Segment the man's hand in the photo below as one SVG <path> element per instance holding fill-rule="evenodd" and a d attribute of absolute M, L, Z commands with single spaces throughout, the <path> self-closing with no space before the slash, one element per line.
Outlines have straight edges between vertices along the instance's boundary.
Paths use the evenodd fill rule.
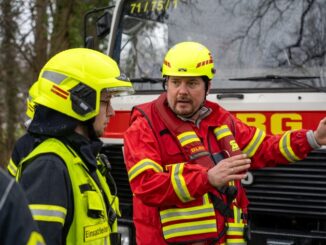
<path fill-rule="evenodd" d="M 322 119 L 319 124 L 317 128 L 314 132 L 314 134 L 316 141 L 319 145 L 326 145 L 326 117 Z"/>
<path fill-rule="evenodd" d="M 234 180 L 240 180 L 245 178 L 246 176 L 246 171 L 249 169 L 251 161 L 247 156 L 246 154 L 242 154 L 240 155 L 239 155 L 224 159 L 220 161 L 217 165 L 212 168 L 208 170 L 208 180 L 212 186 L 219 188 L 223 187 L 227 182 Z M 326 131 L 325 133 L 325 142 L 326 140 Z"/>

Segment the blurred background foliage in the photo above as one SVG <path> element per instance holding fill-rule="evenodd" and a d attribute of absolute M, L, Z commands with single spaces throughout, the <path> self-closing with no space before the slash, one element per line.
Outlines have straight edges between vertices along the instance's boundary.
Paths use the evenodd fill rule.
<path fill-rule="evenodd" d="M 25 131 L 24 122 L 27 119 L 25 114 L 26 108 L 26 100 L 28 93 L 28 89 L 33 82 L 37 80 L 38 74 L 43 66 L 50 57 L 59 52 L 68 48 L 83 47 L 84 43 L 83 36 L 83 20 L 85 13 L 93 9 L 104 7 L 109 4 L 109 0 L 72 0 L 68 1 L 64 0 L 0 0 L 0 109 L 0 165 L 5 167 L 9 160 L 13 146 L 17 138 L 21 136 Z M 91 25 L 92 20 L 89 20 L 88 25 Z"/>

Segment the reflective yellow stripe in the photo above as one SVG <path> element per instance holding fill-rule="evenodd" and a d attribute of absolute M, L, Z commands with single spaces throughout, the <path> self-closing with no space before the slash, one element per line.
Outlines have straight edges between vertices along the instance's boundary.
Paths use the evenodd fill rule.
<path fill-rule="evenodd" d="M 228 223 L 228 226 L 227 235 L 232 235 L 243 236 L 244 230 L 244 224 L 242 223 Z"/>
<path fill-rule="evenodd" d="M 187 186 L 184 178 L 182 174 L 183 172 L 184 167 L 184 163 L 179 163 L 181 164 L 176 164 L 172 166 L 171 171 L 171 180 L 173 188 L 175 192 L 179 198 L 182 202 L 187 202 L 195 199 L 190 195 L 190 194 L 187 188 Z"/>
<path fill-rule="evenodd" d="M 215 218 L 210 220 L 200 221 L 187 222 L 179 224 L 175 224 L 163 227 L 163 232 L 165 239 L 166 239 L 188 235 L 202 234 L 204 233 L 206 234 L 212 232 L 217 232 L 216 223 L 216 222 Z"/>
<path fill-rule="evenodd" d="M 248 243 L 243 239 L 227 239 L 226 244 L 227 245 L 245 245 Z"/>
<path fill-rule="evenodd" d="M 294 162 L 300 160 L 300 159 L 301 158 L 297 157 L 292 148 L 291 145 L 290 134 L 291 136 L 290 132 L 286 132 L 282 137 L 280 141 L 279 142 L 279 148 L 283 156 L 290 162 Z"/>
<path fill-rule="evenodd" d="M 265 132 L 257 128 L 256 129 L 255 133 L 253 137 L 249 143 L 245 148 L 245 149 L 242 151 L 248 155 L 248 157 L 252 157 L 256 152 L 258 148 L 261 144 L 266 135 Z"/>
<path fill-rule="evenodd" d="M 37 232 L 33 231 L 30 236 L 29 241 L 28 239 L 27 245 L 45 245 L 45 242 L 41 234 Z"/>
<path fill-rule="evenodd" d="M 173 163 L 165 165 L 164 164 L 164 169 L 165 171 L 169 171 L 169 169 L 171 169 L 173 165 L 177 164 L 181 164 L 186 162 L 181 162 L 179 163 Z"/>
<path fill-rule="evenodd" d="M 214 129 L 214 133 L 216 137 L 217 140 L 221 140 L 220 139 L 230 135 L 232 135 L 232 133 L 228 127 L 227 125 L 223 125 Z"/>
<path fill-rule="evenodd" d="M 12 176 L 15 177 L 16 177 L 17 173 L 17 167 L 13 161 L 12 160 L 11 158 L 10 161 L 7 167 L 7 169 Z"/>
<path fill-rule="evenodd" d="M 182 147 L 190 143 L 195 142 L 201 141 L 200 140 L 194 131 L 188 131 L 186 132 L 185 132 L 177 136 L 178 139 Z"/>
<path fill-rule="evenodd" d="M 205 217 L 215 216 L 215 212 L 213 207 L 210 203 L 210 205 L 205 205 L 193 207 L 185 208 L 175 208 L 164 210 L 160 212 L 161 220 L 162 224 L 166 223 L 171 221 L 186 220 Z"/>
<path fill-rule="evenodd" d="M 147 158 L 145 159 L 144 159 L 135 164 L 128 172 L 129 181 L 131 181 L 140 174 L 145 171 L 149 169 L 151 169 L 156 172 L 163 172 L 163 168 L 159 164 L 154 161 Z"/>
<path fill-rule="evenodd" d="M 233 208 L 234 218 L 234 222 L 236 223 L 240 223 L 241 221 L 241 213 L 242 213 L 240 208 L 239 208 L 234 205 Z"/>
<path fill-rule="evenodd" d="M 208 205 L 210 203 L 208 194 L 206 194 L 208 193 L 204 194 L 203 199 L 203 203 L 204 205 Z"/>
<path fill-rule="evenodd" d="M 29 207 L 32 213 L 34 220 L 39 221 L 54 222 L 58 222 L 64 225 L 64 223 L 67 211 L 66 208 L 60 207 L 62 206 L 46 205 L 34 204 L 30 204 Z"/>

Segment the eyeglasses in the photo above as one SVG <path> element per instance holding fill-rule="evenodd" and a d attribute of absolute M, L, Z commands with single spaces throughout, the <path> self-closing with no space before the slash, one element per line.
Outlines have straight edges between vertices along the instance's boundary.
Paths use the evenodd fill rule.
<path fill-rule="evenodd" d="M 100 99 L 100 103 L 103 103 L 105 105 L 106 109 L 106 113 L 108 113 L 110 109 L 111 103 L 111 101 L 101 100 Z"/>

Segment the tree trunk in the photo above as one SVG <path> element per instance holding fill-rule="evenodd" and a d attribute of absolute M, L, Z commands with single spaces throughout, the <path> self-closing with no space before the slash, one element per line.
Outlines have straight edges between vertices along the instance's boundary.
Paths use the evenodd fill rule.
<path fill-rule="evenodd" d="M 1 80 L 3 91 L 1 91 L 1 116 L 0 120 L 1 126 L 0 136 L 1 142 L 1 149 L 0 154 L 1 164 L 6 165 L 8 162 L 13 145 L 15 141 L 15 135 L 17 123 L 17 81 L 17 77 L 19 77 L 19 72 L 18 65 L 16 61 L 16 50 L 14 45 L 11 44 L 15 42 L 15 35 L 17 32 L 17 23 L 14 21 L 18 14 L 15 8 L 13 1 L 9 0 L 2 0 L 0 6 L 2 14 L 1 25 L 3 32 L 3 37 L 1 45 L 1 59 L 2 69 Z"/>
<path fill-rule="evenodd" d="M 48 58 L 48 46 L 49 48 L 48 41 L 48 16 L 47 12 L 48 6 L 48 0 L 36 0 L 36 4 L 35 7 L 36 11 L 35 20 L 35 28 L 34 32 L 35 42 L 34 46 L 35 54 L 33 65 L 33 80 L 36 81 L 38 77 L 39 72 L 46 62 Z"/>

